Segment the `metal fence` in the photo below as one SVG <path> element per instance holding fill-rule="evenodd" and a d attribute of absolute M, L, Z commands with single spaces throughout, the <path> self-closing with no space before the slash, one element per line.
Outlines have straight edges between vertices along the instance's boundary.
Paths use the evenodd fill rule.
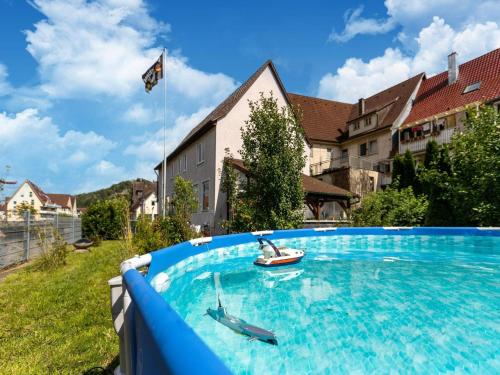
<path fill-rule="evenodd" d="M 46 236 L 46 241 L 50 243 L 53 237 L 53 230 L 57 230 L 63 239 L 70 244 L 80 239 L 82 234 L 81 227 L 81 220 L 77 217 L 58 215 L 48 218 L 37 220 L 32 219 L 28 213 L 23 221 L 16 221 L 12 222 L 0 221 L 0 269 L 7 267 L 11 265 L 27 261 L 40 255 L 43 250 L 41 244 L 41 236 Z"/>

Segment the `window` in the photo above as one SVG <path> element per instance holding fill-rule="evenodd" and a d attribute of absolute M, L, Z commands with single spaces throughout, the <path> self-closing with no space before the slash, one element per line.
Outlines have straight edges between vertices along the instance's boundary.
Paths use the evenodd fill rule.
<path fill-rule="evenodd" d="M 332 149 L 331 148 L 327 148 L 326 150 L 328 154 L 331 154 Z"/>
<path fill-rule="evenodd" d="M 353 129 L 355 130 L 359 130 L 360 128 L 360 122 L 358 121 L 353 124 Z"/>
<path fill-rule="evenodd" d="M 196 208 L 193 209 L 193 213 L 194 213 L 198 212 L 199 204 L 199 189 L 198 184 L 194 184 L 196 185 L 193 185 L 193 189 L 194 195 L 196 198 L 196 203 L 197 201 Z"/>
<path fill-rule="evenodd" d="M 344 149 L 342 150 L 341 151 L 341 159 L 343 160 L 347 160 L 348 158 L 348 149 Z"/>
<path fill-rule="evenodd" d="M 187 156 L 185 153 L 183 156 L 183 171 L 187 171 Z"/>
<path fill-rule="evenodd" d="M 368 142 L 368 151 L 367 149 L 368 154 L 373 154 L 377 153 L 377 141 L 375 140 Z"/>
<path fill-rule="evenodd" d="M 179 174 L 182 170 L 183 172 L 183 157 L 179 157 L 178 164 L 178 168 Z"/>
<path fill-rule="evenodd" d="M 365 127 L 370 126 L 372 123 L 372 117 L 370 116 L 368 116 L 365 121 Z"/>
<path fill-rule="evenodd" d="M 34 206 L 34 200 L 32 198 L 31 203 L 31 205 Z"/>
<path fill-rule="evenodd" d="M 464 89 L 463 94 L 467 94 L 468 93 L 479 89 L 481 85 L 481 82 L 476 82 L 476 83 L 469 85 Z"/>
<path fill-rule="evenodd" d="M 33 195 L 33 192 L 30 191 L 29 194 L 30 199 Z"/>
<path fill-rule="evenodd" d="M 197 164 L 200 164 L 204 162 L 204 144 L 202 143 L 198 143 L 197 146 Z"/>
<path fill-rule="evenodd" d="M 370 189 L 371 191 L 375 191 L 375 184 L 374 177 L 371 177 L 370 175 L 369 179 Z"/>
<path fill-rule="evenodd" d="M 17 202 L 15 201 L 14 200 L 13 205 L 16 206 Z"/>
<path fill-rule="evenodd" d="M 209 207 L 209 181 L 204 181 L 202 185 L 202 210 L 204 211 L 208 211 Z"/>
<path fill-rule="evenodd" d="M 365 143 L 359 145 L 359 155 L 362 156 L 366 156 L 367 154 L 367 144 Z"/>

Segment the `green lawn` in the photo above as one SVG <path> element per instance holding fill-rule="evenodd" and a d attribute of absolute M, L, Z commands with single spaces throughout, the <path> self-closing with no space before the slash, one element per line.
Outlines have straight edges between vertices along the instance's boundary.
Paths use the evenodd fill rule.
<path fill-rule="evenodd" d="M 34 271 L 27 267 L 8 276 L 0 282 L 0 374 L 56 374 L 108 373 L 108 371 L 90 370 L 96 367 L 110 367 L 117 362 L 118 346 L 118 338 L 113 329 L 110 312 L 109 291 L 106 281 L 119 273 L 119 266 L 122 256 L 119 241 L 106 241 L 89 253 L 71 253 L 68 257 L 67 265 L 53 271 Z"/>

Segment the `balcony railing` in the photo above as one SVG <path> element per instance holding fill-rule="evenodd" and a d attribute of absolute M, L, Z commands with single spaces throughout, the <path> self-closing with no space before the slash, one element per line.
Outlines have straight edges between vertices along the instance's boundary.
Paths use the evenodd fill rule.
<path fill-rule="evenodd" d="M 445 144 L 450 143 L 453 134 L 456 128 L 448 128 L 450 129 L 445 129 L 441 131 L 436 135 L 431 135 L 426 137 L 422 139 L 414 139 L 406 141 L 401 141 L 399 146 L 399 150 L 400 154 L 402 154 L 409 150 L 414 153 L 424 151 L 429 140 L 433 139 L 439 144 Z"/>
<path fill-rule="evenodd" d="M 358 169 L 373 170 L 378 170 L 377 167 L 378 163 L 367 160 L 363 158 L 351 156 L 350 157 L 338 158 L 333 158 L 329 160 L 322 161 L 317 163 L 311 164 L 311 175 L 318 175 L 326 171 L 337 169 L 345 167 L 349 167 Z"/>

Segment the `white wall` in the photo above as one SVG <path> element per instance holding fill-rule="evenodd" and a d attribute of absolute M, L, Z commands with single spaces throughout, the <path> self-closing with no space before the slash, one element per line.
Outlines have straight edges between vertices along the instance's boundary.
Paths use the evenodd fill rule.
<path fill-rule="evenodd" d="M 16 206 L 23 202 L 27 203 L 33 206 L 38 213 L 40 212 L 42 207 L 42 203 L 37 196 L 30 186 L 27 182 L 23 182 L 23 183 L 9 200 L 7 204 L 7 213 L 8 211 L 7 220 L 22 220 L 23 218 L 18 216 L 16 210 Z M 38 214 L 36 218 L 38 218 Z"/>
<path fill-rule="evenodd" d="M 225 154 L 225 148 L 229 148 L 235 158 L 241 158 L 240 151 L 242 147 L 241 127 L 245 126 L 245 121 L 248 120 L 250 113 L 249 100 L 254 101 L 259 100 L 261 91 L 267 97 L 271 91 L 273 95 L 277 99 L 279 108 L 287 105 L 286 99 L 281 91 L 278 83 L 269 67 L 267 67 L 243 96 L 226 116 L 217 122 L 216 133 L 216 168 L 215 166 L 216 175 L 214 188 L 216 201 L 215 220 L 218 223 L 226 218 L 226 199 L 220 191 L 220 172 Z M 309 158 L 310 152 L 310 146 L 304 141 L 305 148 L 304 155 L 306 162 L 303 172 L 309 176 L 310 170 L 310 162 Z"/>

